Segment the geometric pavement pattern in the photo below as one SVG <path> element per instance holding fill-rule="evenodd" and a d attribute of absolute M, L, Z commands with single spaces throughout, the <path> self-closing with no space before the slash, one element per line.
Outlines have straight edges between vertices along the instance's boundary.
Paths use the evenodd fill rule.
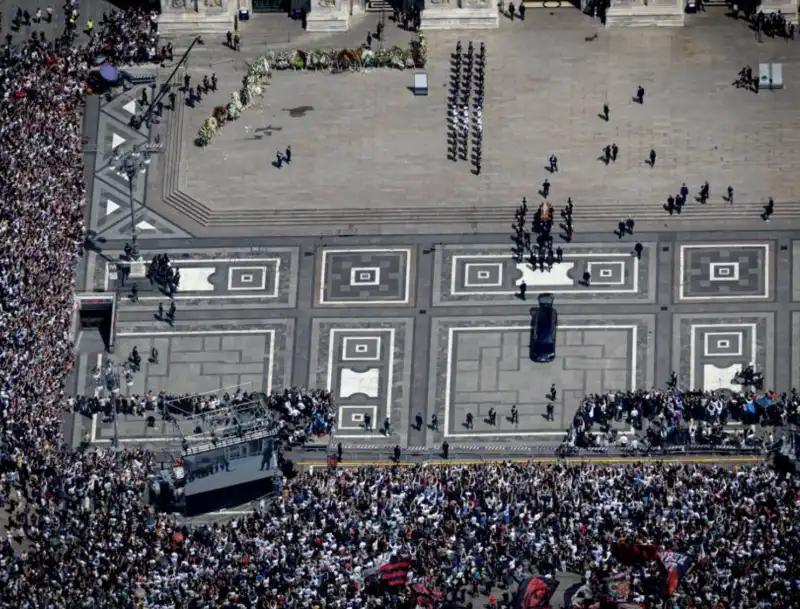
<path fill-rule="evenodd" d="M 546 441 L 565 427 L 574 402 L 586 392 L 663 384 L 674 369 L 683 388 L 727 389 L 735 367 L 752 362 L 764 368 L 767 385 L 781 392 L 800 385 L 800 247 L 787 227 L 800 203 L 789 197 L 795 177 L 779 164 L 797 156 L 792 99 L 780 91 L 757 102 L 768 107 L 749 138 L 728 128 L 752 110 L 752 101 L 732 95 L 722 74 L 708 93 L 708 78 L 739 49 L 714 50 L 716 28 L 686 47 L 704 54 L 704 64 L 688 73 L 676 63 L 649 89 L 646 107 L 635 106 L 621 124 L 615 122 L 623 108 L 611 99 L 612 122 L 594 121 L 607 91 L 621 103 L 633 81 L 655 75 L 652 58 L 638 52 L 623 74 L 593 69 L 581 78 L 551 79 L 543 93 L 567 91 L 552 108 L 574 119 L 574 130 L 560 124 L 558 142 L 546 131 L 553 113 L 531 113 L 511 87 L 500 85 L 508 104 L 492 128 L 506 148 L 517 133 L 532 150 L 555 152 L 563 158 L 552 200 L 576 197 L 577 242 L 563 245 L 563 260 L 552 268 L 533 268 L 511 262 L 507 234 L 486 234 L 483 216 L 497 228 L 511 199 L 500 192 L 508 186 L 521 195 L 537 181 L 531 172 L 509 171 L 489 154 L 485 178 L 496 188 L 473 188 L 471 180 L 439 180 L 435 167 L 422 174 L 413 157 L 394 154 L 389 112 L 373 112 L 387 125 L 374 156 L 401 168 L 386 180 L 384 200 L 372 203 L 369 169 L 355 179 L 330 162 L 327 175 L 357 183 L 353 189 L 323 182 L 330 194 L 362 196 L 361 206 L 307 215 L 330 236 L 320 238 L 286 230 L 299 211 L 290 205 L 317 192 L 301 187 L 321 174 L 297 144 L 297 162 L 276 176 L 273 186 L 286 181 L 280 216 L 252 208 L 246 216 L 233 209 L 217 212 L 207 238 L 198 239 L 149 210 L 144 176 L 131 185 L 114 167 L 113 155 L 141 142 L 155 142 L 154 134 L 128 127 L 143 88 L 137 88 L 100 107 L 97 129 L 85 139 L 87 152 L 94 151 L 87 223 L 102 251 L 82 257 L 76 290 L 114 292 L 113 259 L 125 243 L 131 194 L 145 260 L 165 250 L 182 270 L 175 323 L 168 325 L 153 315 L 169 298 L 148 285 L 140 285 L 140 302 L 132 303 L 119 291 L 116 359 L 133 347 L 159 349 L 159 362 L 148 362 L 130 391 L 202 391 L 242 385 L 263 390 L 290 385 L 328 388 L 338 399 L 337 421 L 342 442 L 366 445 L 438 446 L 446 437 L 453 444 L 474 443 L 492 447 Z M 553 292 L 562 323 L 554 362 L 534 366 L 528 358 L 530 310 L 538 292 Z M 706 178 L 713 184 L 709 205 L 690 205 L 683 216 L 668 218 L 649 194 L 669 194 L 685 179 L 693 191 Z M 694 138 L 690 126 L 701 121 L 690 99 L 694 88 L 726 104 L 727 113 L 712 113 L 703 124 L 720 138 Z M 570 149 L 600 143 L 622 143 L 620 162 L 609 166 L 576 158 Z M 615 223 L 624 212 L 635 214 L 637 234 L 618 239 L 587 223 L 586 217 Z M 75 383 L 90 390 L 97 355 L 83 339 Z M 427 206 L 386 211 L 395 223 L 376 221 L 382 204 L 414 199 L 414 190 Z M 348 131 L 355 111 L 368 120 L 359 100 L 355 108 L 336 107 L 330 126 Z M 687 41 L 648 35 L 648 45 L 679 58 Z M 754 231 L 761 208 L 758 197 L 777 196 L 775 218 Z M 319 146 L 343 157 L 342 147 L 322 139 L 310 121 L 298 121 Z M 234 238 L 235 226 L 249 225 L 281 237 Z M 721 203 L 720 194 L 730 177 L 743 178 L 736 186 L 737 204 Z M 420 224 L 434 217 L 428 237 L 405 235 L 403 223 Z M 555 67 L 578 66 L 580 52 L 565 46 Z M 660 160 L 641 182 L 642 159 L 654 145 Z M 554 422 L 543 419 L 549 385 L 555 384 Z M 675 232 L 694 221 L 721 227 L 715 232 Z M 178 166 L 181 145 L 163 150 L 164 165 Z M 525 53 L 504 63 L 513 78 L 526 63 Z M 480 208 L 465 213 L 458 194 L 480 200 Z M 613 38 L 595 42 L 600 53 L 618 50 Z M 428 152 L 423 131 L 413 133 L 415 150 Z M 499 412 L 496 429 L 485 421 L 489 407 Z M 181 122 L 168 119 L 169 145 Z M 522 281 L 529 287 L 527 302 L 515 295 Z M 137 419 L 126 435 L 148 433 Z M 382 229 L 372 236 L 360 225 L 370 221 Z M 473 430 L 462 427 L 467 411 L 475 417 Z M 513 404 L 520 410 L 518 423 L 506 418 Z M 596 197 L 594 211 L 582 207 L 582 198 Z M 246 160 L 265 164 L 261 149 Z M 390 428 L 386 439 L 378 430 L 388 417 Z M 642 243 L 641 258 L 631 251 L 634 240 Z M 364 146 L 356 132 L 349 131 L 353 145 Z M 780 52 L 796 63 L 789 46 Z M 433 413 L 440 419 L 436 429 L 429 424 Z M 560 186 L 578 176 L 567 192 Z M 720 160 L 700 166 L 698 158 Z M 587 129 L 579 115 L 595 122 Z M 190 118 L 207 115 L 207 106 Z M 579 282 L 588 271 L 590 285 Z"/>
<path fill-rule="evenodd" d="M 116 351 L 121 359 L 135 344 L 143 355 L 156 346 L 160 361 L 146 363 L 129 392 L 199 392 L 243 386 L 259 390 L 296 385 L 328 389 L 336 399 L 337 440 L 349 446 L 436 447 L 446 439 L 452 446 L 517 446 L 559 441 L 583 395 L 641 387 L 662 386 L 674 369 L 683 388 L 739 390 L 730 380 L 741 366 L 752 363 L 765 370 L 766 385 L 783 391 L 798 383 L 800 363 L 800 303 L 794 304 L 789 286 L 800 260 L 800 248 L 780 248 L 778 240 L 736 244 L 647 242 L 640 259 L 615 241 L 563 246 L 565 268 L 526 270 L 500 254 L 500 244 L 443 245 L 427 256 L 422 243 L 382 248 L 346 244 L 309 251 L 293 247 L 164 249 L 181 269 L 182 285 L 176 296 L 179 311 L 172 327 L 153 317 L 157 301 L 167 303 L 167 297 L 142 290 L 139 303 L 120 300 Z M 536 365 L 529 358 L 531 312 L 537 292 L 553 292 L 560 317 L 555 361 Z M 144 430 L 135 419 L 124 427 L 131 440 L 172 433 L 160 428 Z M 96 263 L 93 290 L 113 289 L 115 274 Z M 582 285 L 575 281 L 590 264 L 597 284 Z M 529 301 L 522 302 L 515 288 L 522 277 L 529 286 Z M 86 376 L 96 354 L 80 354 L 80 368 Z M 93 437 L 108 439 L 109 429 L 98 423 Z M 487 418 L 491 408 L 498 414 L 495 426 Z M 509 413 L 515 404 L 519 415 L 513 422 Z M 473 415 L 472 428 L 466 428 L 467 412 Z M 553 419 L 546 417 L 548 403 L 553 405 Z M 557 388 L 555 399 L 548 395 L 552 384 Z"/>

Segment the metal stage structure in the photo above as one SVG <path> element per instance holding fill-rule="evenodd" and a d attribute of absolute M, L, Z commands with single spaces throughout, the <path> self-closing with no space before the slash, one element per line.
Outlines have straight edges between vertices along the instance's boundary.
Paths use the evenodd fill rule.
<path fill-rule="evenodd" d="M 274 490 L 274 477 L 280 473 L 278 458 L 280 446 L 280 427 L 277 419 L 270 410 L 264 394 L 252 393 L 246 401 L 225 404 L 197 414 L 185 412 L 173 402 L 164 405 L 165 415 L 169 414 L 181 446 L 180 460 L 175 467 L 163 471 L 154 484 L 153 490 L 161 503 L 190 515 L 194 515 L 242 503 L 268 494 Z M 210 393 L 219 395 L 225 392 L 224 388 Z M 175 411 L 184 413 L 179 419 L 174 416 Z"/>
<path fill-rule="evenodd" d="M 208 451 L 277 435 L 277 421 L 267 406 L 265 399 L 261 394 L 251 394 L 255 397 L 247 401 L 216 408 L 212 410 L 195 414 L 186 413 L 184 418 L 179 421 L 172 417 L 173 426 L 176 430 L 176 436 L 181 438 L 182 457 L 200 454 Z M 186 428 L 192 431 L 186 432 Z"/>

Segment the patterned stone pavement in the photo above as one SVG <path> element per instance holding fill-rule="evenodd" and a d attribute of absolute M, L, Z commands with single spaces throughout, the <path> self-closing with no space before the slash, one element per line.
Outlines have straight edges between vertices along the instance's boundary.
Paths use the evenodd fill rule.
<path fill-rule="evenodd" d="M 436 371 L 429 402 L 435 405 L 436 411 L 444 413 L 442 429 L 443 437 L 458 439 L 501 435 L 507 437 L 536 437 L 561 436 L 571 419 L 576 404 L 588 393 L 600 393 L 628 387 L 653 386 L 653 359 L 649 342 L 653 339 L 653 317 L 580 316 L 562 315 L 559 320 L 556 360 L 547 364 L 534 364 L 529 356 L 530 336 L 530 316 L 493 318 L 479 321 L 469 318 L 438 318 L 434 321 L 431 342 L 431 372 Z M 498 412 L 498 424 L 490 427 L 487 417 L 490 407 Z M 516 403 L 520 413 L 518 423 L 511 422 L 510 409 Z M 549 421 L 545 416 L 548 402 L 554 404 L 554 419 Z M 474 416 L 474 428 L 468 429 L 466 425 L 466 413 Z M 557 387 L 556 399 L 547 398 L 552 384 Z"/>
<path fill-rule="evenodd" d="M 683 178 L 683 171 L 699 167 L 702 154 L 713 166 L 713 193 L 731 171 L 754 174 L 753 188 L 771 179 L 791 190 L 793 181 L 780 165 L 793 157 L 768 156 L 773 172 L 737 150 L 733 166 L 689 145 L 688 118 L 651 122 L 612 102 L 612 112 L 631 123 L 613 131 L 623 150 L 650 149 L 645 130 L 673 133 L 665 149 L 678 155 L 665 174 L 639 173 L 638 161 L 623 160 L 621 182 L 597 168 L 567 165 L 569 150 L 595 142 L 579 118 L 562 142 L 547 140 L 544 125 L 558 121 L 547 113 L 533 118 L 536 150 L 517 145 L 509 129 L 528 132 L 524 116 L 497 101 L 496 113 L 510 120 L 505 132 L 516 157 L 503 166 L 504 185 L 476 188 L 434 165 L 412 179 L 397 168 L 414 168 L 419 157 L 402 154 L 374 167 L 361 157 L 362 169 L 355 173 L 348 164 L 349 148 L 332 151 L 337 138 L 318 132 L 319 156 L 289 167 L 298 177 L 271 176 L 252 200 L 265 208 L 277 201 L 300 220 L 265 226 L 239 208 L 247 185 L 232 187 L 248 171 L 246 162 L 215 188 L 232 192 L 226 214 L 250 228 L 246 235 L 232 224 L 198 232 L 197 222 L 163 206 L 165 164 L 187 165 L 170 145 L 133 192 L 134 216 L 145 260 L 166 251 L 181 272 L 176 321 L 170 326 L 155 317 L 159 303 L 168 306 L 169 297 L 145 281 L 139 284 L 139 300 L 132 303 L 114 268 L 132 226 L 127 183 L 111 169 L 111 149 L 154 138 L 156 133 L 134 132 L 125 126 L 136 92 L 99 108 L 86 160 L 93 171 L 86 220 L 95 243 L 78 268 L 77 290 L 85 295 L 117 294 L 116 352 L 99 355 L 90 339 L 80 341 L 76 390 L 94 392 L 91 369 L 106 358 L 124 359 L 135 344 L 145 360 L 151 347 L 159 349 L 159 362 L 145 362 L 129 392 L 199 393 L 237 387 L 262 391 L 285 386 L 321 387 L 333 392 L 338 403 L 336 442 L 388 451 L 390 447 L 474 446 L 489 452 L 558 441 L 579 399 L 587 393 L 663 385 L 674 369 L 683 388 L 730 389 L 735 370 L 749 362 L 764 368 L 768 386 L 782 392 L 800 384 L 800 244 L 786 219 L 747 228 L 731 223 L 756 209 L 749 204 L 699 206 L 705 220 L 693 228 L 668 220 L 636 225 L 636 234 L 619 239 L 606 229 L 641 209 L 631 193 L 646 196 L 661 183 L 699 182 L 700 174 Z M 593 216 L 576 217 L 576 242 L 562 243 L 563 261 L 543 270 L 512 261 L 507 226 L 512 221 L 514 201 L 539 185 L 539 163 L 564 146 L 564 173 L 552 177 L 598 194 Z M 536 365 L 529 358 L 531 308 L 540 292 L 554 293 L 560 321 L 555 361 Z M 688 44 L 681 33 L 650 32 L 647 45 L 638 33 L 618 34 L 638 42 L 637 56 L 671 51 L 674 67 L 684 60 L 683 40 L 695 56 L 721 33 Z M 550 109 L 573 117 L 603 103 L 600 94 L 586 95 L 612 68 L 594 76 L 573 70 L 573 91 Z M 441 211 L 440 223 L 421 232 L 405 220 L 375 229 L 371 211 L 389 207 L 403 194 L 420 210 L 413 221 L 421 225 Z M 170 442 L 177 430 L 162 423 L 148 428 L 139 417 L 120 420 L 119 433 L 127 442 Z M 621 62 L 654 93 L 653 106 L 659 116 L 670 115 L 666 85 L 651 84 L 643 63 L 622 53 Z M 503 220 L 489 227 L 460 216 L 462 198 L 478 196 Z M 790 124 L 775 117 L 782 139 L 761 134 L 751 142 L 754 160 L 767 140 L 777 149 L 791 145 Z M 718 70 L 713 82 L 731 81 L 721 54 L 741 52 L 739 39 L 732 50 L 712 49 L 704 74 Z M 719 107 L 695 110 L 715 116 L 709 123 L 744 141 L 744 123 L 723 121 Z M 75 426 L 98 441 L 109 441 L 112 430 L 101 418 Z M 346 195 L 357 210 L 345 229 L 331 221 Z M 785 110 L 782 92 L 758 98 L 762 114 Z M 318 201 L 317 182 L 333 197 L 311 215 L 297 201 Z M 220 165 L 239 162 L 222 145 L 202 151 Z M 673 75 L 671 99 L 691 98 L 690 82 Z M 557 388 L 553 421 L 545 420 L 550 385 Z M 357 119 L 347 106 L 333 127 L 340 130 Z M 396 133 L 394 125 L 383 134 L 379 158 Z M 317 91 L 321 75 L 276 75 L 303 78 Z M 415 179 L 431 188 L 423 207 Z M 604 43 L 599 52 L 625 49 L 619 41 Z M 221 82 L 237 80 L 236 72 L 219 69 Z M 485 421 L 490 407 L 499 412 L 497 427 Z M 445 53 L 444 41 L 432 38 L 433 54 Z M 559 31 L 557 25 L 541 25 L 544 39 Z M 341 96 L 345 87 L 328 79 L 326 87 Z M 371 103 L 357 115 L 377 113 L 381 103 Z M 205 168 L 194 149 L 191 172 Z M 619 73 L 610 82 L 628 96 Z M 732 102 L 736 116 L 749 116 L 738 101 Z M 386 115 L 404 111 L 400 103 L 384 108 Z M 463 427 L 467 412 L 474 414 L 474 429 Z M 528 286 L 527 301 L 517 297 L 522 281 Z M 425 133 L 413 142 L 427 154 Z M 519 408 L 519 422 L 508 419 L 513 404 Z M 588 286 L 579 282 L 586 270 L 592 275 Z M 559 75 L 555 87 L 561 91 L 567 81 Z M 635 241 L 642 243 L 641 257 L 634 254 Z M 425 109 L 416 132 L 425 130 Z M 439 428 L 429 425 L 435 413 Z"/>
<path fill-rule="evenodd" d="M 515 305 L 520 284 L 524 281 L 531 292 L 550 292 L 558 295 L 559 302 L 576 303 L 601 300 L 621 304 L 653 303 L 655 299 L 655 243 L 644 243 L 641 258 L 636 257 L 631 245 L 606 244 L 575 245 L 564 249 L 563 261 L 552 268 L 532 268 L 528 262 L 518 264 L 510 257 L 509 247 L 488 246 L 445 245 L 436 251 L 434 273 L 442 278 L 442 282 L 434 286 L 433 303 L 438 306 Z M 591 289 L 586 289 L 581 282 L 585 271 L 591 274 Z"/>
<path fill-rule="evenodd" d="M 165 117 L 161 132 L 166 149 L 159 159 L 148 201 L 150 208 L 194 235 L 212 237 L 224 232 L 241 236 L 300 234 L 343 235 L 477 233 L 504 231 L 515 204 L 523 196 L 538 204 L 536 192 L 545 177 L 552 181 L 551 201 L 561 205 L 569 195 L 575 202 L 576 232 L 611 232 L 622 218 L 632 213 L 641 231 L 747 229 L 757 223 L 769 196 L 776 200 L 774 223 L 800 224 L 795 167 L 800 163 L 797 114 L 790 84 L 800 65 L 800 46 L 769 39 L 758 45 L 744 25 L 713 11 L 687 28 L 602 29 L 576 11 L 536 11 L 530 22 L 503 24 L 499 31 L 474 33 L 429 32 L 429 96 L 412 96 L 410 73 L 389 70 L 337 75 L 288 71 L 275 74 L 262 101 L 224 129 L 205 150 L 192 143 L 213 106 L 229 102 L 230 91 L 240 86 L 246 63 L 220 50 L 219 63 L 196 60 L 190 69 L 194 79 L 216 70 L 221 86 L 196 108 L 183 107 Z M 481 176 L 472 176 L 465 164 L 446 160 L 446 98 L 449 55 L 459 37 L 486 43 L 489 70 L 484 111 L 484 164 Z M 764 61 L 783 62 L 787 89 L 754 95 L 730 86 L 741 66 Z M 685 181 L 692 195 L 682 213 L 670 216 L 662 207 Z M 295 162 L 280 170 L 271 166 L 276 150 L 292 145 Z M 619 145 L 619 159 L 607 166 L 597 158 L 612 143 Z M 712 186 L 708 204 L 694 202 L 694 195 L 706 179 Z M 551 153 L 559 155 L 559 172 L 550 176 L 543 167 Z M 639 83 L 647 92 L 643 106 L 630 102 Z M 659 156 L 653 169 L 644 163 L 652 147 Z M 606 102 L 612 111 L 608 123 L 597 116 Z M 722 199 L 728 184 L 735 188 L 735 203 Z M 205 46 L 202 55 L 213 54 L 213 45 Z"/>
<path fill-rule="evenodd" d="M 758 242 L 679 241 L 674 234 L 648 235 L 641 260 L 615 241 L 563 246 L 565 261 L 539 273 L 528 302 L 515 297 L 515 283 L 533 271 L 514 264 L 499 241 L 487 235 L 483 244 L 443 244 L 433 249 L 420 242 L 382 248 L 353 239 L 340 239 L 335 248 L 278 243 L 249 250 L 219 247 L 169 251 L 187 281 L 176 295 L 178 315 L 172 327 L 154 317 L 158 302 L 168 304 L 168 296 L 143 288 L 135 304 L 120 291 L 115 357 L 124 359 L 135 344 L 145 358 L 153 346 L 159 350 L 159 362 L 146 362 L 128 393 L 156 392 L 197 393 L 239 387 L 260 390 L 293 385 L 327 388 L 337 397 L 337 441 L 360 447 L 434 447 L 446 440 L 453 446 L 518 446 L 558 441 L 582 395 L 599 392 L 664 385 L 671 370 L 677 371 L 682 388 L 737 389 L 730 381 L 740 367 L 751 362 L 765 370 L 768 386 L 784 391 L 799 383 L 800 303 L 795 302 L 791 279 L 800 264 L 800 251 L 785 233 L 758 234 Z M 529 359 L 531 309 L 536 292 L 553 291 L 560 314 L 556 360 L 537 365 Z M 86 258 L 94 267 L 94 290 L 113 289 L 116 280 L 99 254 Z M 174 429 L 146 428 L 135 418 L 119 428 L 131 440 L 174 434 Z M 595 277 L 609 267 L 608 280 L 577 287 L 572 273 L 592 264 Z M 92 388 L 89 373 L 97 354 L 80 354 L 84 387 Z M 100 420 L 92 437 L 107 441 L 111 428 Z M 499 413 L 496 427 L 486 421 L 490 407 Z M 721 268 L 729 268 L 732 279 L 715 281 Z M 516 403 L 520 420 L 511 423 L 510 408 Z M 554 420 L 544 418 L 548 403 L 554 404 Z M 474 414 L 474 428 L 465 428 L 466 413 Z M 556 400 L 546 397 L 551 385 L 557 386 Z M 430 425 L 433 413 L 439 418 L 438 429 Z M 389 435 L 382 433 L 385 419 L 390 421 Z M 425 425 L 416 427 L 417 414 Z"/>

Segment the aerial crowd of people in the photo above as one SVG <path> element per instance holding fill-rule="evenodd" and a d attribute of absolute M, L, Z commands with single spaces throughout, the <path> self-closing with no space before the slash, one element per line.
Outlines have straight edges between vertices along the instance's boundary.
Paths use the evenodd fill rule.
<path fill-rule="evenodd" d="M 768 430 L 797 424 L 800 419 L 800 394 L 794 391 L 778 395 L 773 392 L 759 393 L 740 393 L 705 391 L 681 391 L 674 386 L 664 389 L 654 388 L 646 390 L 624 391 L 586 396 L 574 414 L 571 426 L 566 435 L 565 442 L 578 447 L 628 443 L 627 439 L 617 434 L 622 425 L 634 429 L 647 447 L 673 446 L 722 445 L 768 449 L 777 439 L 773 431 Z M 730 423 L 740 424 L 739 428 L 728 427 Z"/>

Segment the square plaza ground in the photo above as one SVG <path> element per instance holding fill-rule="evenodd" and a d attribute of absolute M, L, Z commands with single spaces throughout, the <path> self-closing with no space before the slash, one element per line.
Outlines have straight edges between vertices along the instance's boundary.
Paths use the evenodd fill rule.
<path fill-rule="evenodd" d="M 611 267 L 621 254 L 625 256 L 617 288 L 603 284 L 577 287 L 558 272 L 542 273 L 536 291 L 554 291 L 561 318 L 555 362 L 534 366 L 529 357 L 532 298 L 524 302 L 513 294 L 521 269 L 503 263 L 505 246 L 498 243 L 444 245 L 428 256 L 421 244 L 318 247 L 315 256 L 293 256 L 287 247 L 267 248 L 258 255 L 268 259 L 281 253 L 304 262 L 297 272 L 304 280 L 281 280 L 283 311 L 228 298 L 222 310 L 216 300 L 183 298 L 198 287 L 190 282 L 178 291 L 179 315 L 173 326 L 154 319 L 155 304 L 120 301 L 114 360 L 124 361 L 135 345 L 140 351 L 143 366 L 125 396 L 163 391 L 178 394 L 304 386 L 331 390 L 337 402 L 337 436 L 343 441 L 408 442 L 408 446 L 431 446 L 448 437 L 455 443 L 500 438 L 537 442 L 557 440 L 585 394 L 662 385 L 675 369 L 680 388 L 738 390 L 731 381 L 737 370 L 751 361 L 765 371 L 766 386 L 783 390 L 796 384 L 800 291 L 776 290 L 778 285 L 789 285 L 800 260 L 800 245 L 780 250 L 772 239 L 742 243 L 685 243 L 669 249 L 647 241 L 641 260 L 632 258 L 617 241 L 565 246 L 565 265 Z M 119 432 L 130 440 L 175 434 L 169 423 L 149 428 L 141 417 L 124 417 Z M 90 373 L 98 359 L 83 353 L 77 370 L 86 394 L 96 390 Z M 377 429 L 388 415 L 393 423 L 390 438 L 364 428 L 367 413 Z M 418 413 L 428 422 L 434 413 L 439 417 L 439 430 L 412 428 Z M 557 387 L 553 422 L 544 420 L 551 383 Z M 91 437 L 109 442 L 114 426 L 100 423 Z M 182 259 L 180 266 L 202 262 L 214 271 L 217 259 Z M 469 265 L 481 270 L 501 260 L 484 282 Z M 498 427 L 490 427 L 485 419 L 490 408 L 498 410 Z M 673 303 L 674 312 L 652 310 L 656 302 Z M 462 427 L 468 411 L 476 418 L 473 431 Z M 508 420 L 512 404 L 519 406 L 519 423 Z M 153 346 L 159 351 L 158 363 L 147 359 Z M 791 361 L 775 353 L 792 353 Z M 430 309 L 418 309 L 427 300 Z"/>
<path fill-rule="evenodd" d="M 531 361 L 529 354 L 531 336 L 530 319 L 513 317 L 475 322 L 465 319 L 435 320 L 433 333 L 439 349 L 432 364 L 437 373 L 433 389 L 438 408 L 444 413 L 443 433 L 445 437 L 463 439 L 478 436 L 538 436 L 561 435 L 570 422 L 576 407 L 585 395 L 626 389 L 647 385 L 653 374 L 651 331 L 648 319 L 632 317 L 627 320 L 586 316 L 563 316 L 559 322 L 556 359 L 548 364 L 537 364 Z M 498 413 L 497 427 L 490 426 L 487 418 L 490 407 Z M 520 420 L 515 423 L 510 420 L 510 408 L 517 404 Z M 554 405 L 554 421 L 547 420 L 545 416 L 548 403 Z M 468 429 L 465 424 L 467 412 L 474 416 L 474 429 Z M 554 400 L 549 397 L 551 385 L 558 391 Z"/>
<path fill-rule="evenodd" d="M 756 222 L 761 202 L 773 196 L 782 214 L 782 202 L 797 199 L 800 134 L 790 86 L 798 71 L 799 45 L 778 40 L 757 44 L 745 24 L 727 19 L 720 13 L 699 25 L 681 29 L 607 30 L 591 42 L 584 41 L 597 27 L 575 11 L 531 11 L 532 22 L 459 37 L 487 42 L 487 88 L 484 112 L 484 173 L 476 178 L 464 162 L 453 163 L 446 158 L 446 99 L 450 56 L 459 34 L 434 32 L 429 35 L 431 95 L 415 98 L 408 90 L 412 73 L 382 70 L 340 75 L 276 72 L 263 100 L 225 128 L 209 147 L 201 150 L 191 143 L 213 104 L 224 103 L 241 78 L 241 70 L 220 70 L 220 91 L 194 109 L 183 109 L 179 189 L 209 208 L 229 212 L 270 209 L 295 211 L 299 222 L 314 224 L 314 210 L 341 214 L 345 210 L 361 211 L 363 221 L 388 210 L 434 210 L 443 214 L 511 205 L 526 194 L 532 200 L 546 174 L 543 167 L 551 152 L 559 156 L 559 173 L 551 177 L 553 197 L 560 202 L 570 195 L 576 203 L 576 221 L 602 219 L 612 228 L 620 216 L 631 215 L 640 221 L 669 219 L 660 207 L 685 181 L 693 190 L 706 179 L 711 183 L 712 203 L 688 209 L 684 217 L 693 213 L 746 214 Z M 756 95 L 730 86 L 741 67 L 767 61 L 783 61 L 787 90 Z M 294 149 L 293 165 L 280 170 L 271 165 L 277 151 L 289 145 Z M 603 147 L 613 142 L 620 147 L 619 161 L 607 167 L 597 159 Z M 735 186 L 737 202 L 732 209 L 719 198 L 728 185 Z M 639 83 L 647 89 L 643 107 L 633 103 L 631 97 Z M 254 232 L 257 222 L 251 218 L 249 226 L 227 227 L 246 235 Z M 605 102 L 611 107 L 611 119 L 607 124 L 597 116 Z M 652 147 L 658 154 L 653 170 L 643 163 Z"/>

